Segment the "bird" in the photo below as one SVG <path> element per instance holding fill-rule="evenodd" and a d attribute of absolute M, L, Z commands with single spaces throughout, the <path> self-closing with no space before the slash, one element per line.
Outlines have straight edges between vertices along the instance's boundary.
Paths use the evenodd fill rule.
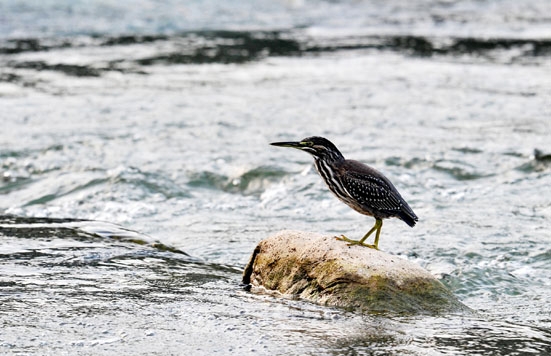
<path fill-rule="evenodd" d="M 358 161 L 346 159 L 333 143 L 324 137 L 312 136 L 297 142 L 274 142 L 269 144 L 274 146 L 295 148 L 307 152 L 313 156 L 316 169 L 332 193 L 340 200 L 359 213 L 374 217 L 376 223 L 360 240 L 352 240 L 343 235 L 335 238 L 347 242 L 349 246 L 354 245 L 364 246 L 378 250 L 379 239 L 383 223 L 383 219 L 392 218 L 400 219 L 413 228 L 418 220 L 417 216 L 389 179 L 377 170 Z M 373 232 L 376 232 L 373 244 L 364 243 Z"/>

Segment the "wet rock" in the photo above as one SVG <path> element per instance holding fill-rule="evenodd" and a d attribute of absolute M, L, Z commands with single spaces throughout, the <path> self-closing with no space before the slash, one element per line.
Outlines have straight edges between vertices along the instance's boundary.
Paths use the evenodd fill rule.
<path fill-rule="evenodd" d="M 330 236 L 297 231 L 282 231 L 258 243 L 243 274 L 243 282 L 251 287 L 253 291 L 265 290 L 278 292 L 285 296 L 304 299 L 321 304 L 368 312 L 433 313 L 467 311 L 467 307 L 457 300 L 445 286 L 428 272 L 414 263 L 384 252 L 360 246 L 351 246 Z"/>
<path fill-rule="evenodd" d="M 549 162 L 551 162 L 551 154 L 546 154 L 542 151 L 539 149 L 534 149 L 534 157 L 536 161 Z"/>

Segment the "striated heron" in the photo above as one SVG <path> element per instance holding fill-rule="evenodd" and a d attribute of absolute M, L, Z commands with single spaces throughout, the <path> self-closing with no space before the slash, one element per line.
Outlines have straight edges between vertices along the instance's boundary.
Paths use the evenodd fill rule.
<path fill-rule="evenodd" d="M 290 147 L 302 150 L 309 153 L 314 157 L 316 169 L 329 188 L 339 199 L 352 208 L 362 214 L 372 216 L 376 219 L 375 224 L 360 240 L 351 240 L 343 235 L 337 239 L 345 241 L 352 245 L 360 245 L 372 248 L 378 249 L 378 245 L 383 219 L 395 217 L 401 219 L 412 228 L 419 219 L 391 182 L 381 173 L 373 168 L 354 160 L 346 160 L 335 145 L 325 138 L 316 136 L 306 138 L 298 142 L 275 142 L 270 145 L 285 147 Z M 374 245 L 363 243 L 376 230 Z"/>

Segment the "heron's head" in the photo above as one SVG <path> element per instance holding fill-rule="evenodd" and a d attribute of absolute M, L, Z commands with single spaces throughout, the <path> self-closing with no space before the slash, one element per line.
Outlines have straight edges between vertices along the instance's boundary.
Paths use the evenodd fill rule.
<path fill-rule="evenodd" d="M 311 154 L 317 159 L 329 160 L 330 161 L 335 161 L 345 159 L 340 152 L 334 144 L 325 138 L 316 136 L 312 137 L 305 138 L 300 141 L 288 142 L 277 142 L 271 143 L 271 145 L 283 147 L 290 147 L 302 150 Z"/>

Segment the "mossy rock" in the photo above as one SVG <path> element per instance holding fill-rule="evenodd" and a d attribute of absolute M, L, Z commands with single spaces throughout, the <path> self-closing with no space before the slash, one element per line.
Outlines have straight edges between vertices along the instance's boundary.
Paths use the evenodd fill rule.
<path fill-rule="evenodd" d="M 420 266 L 394 255 L 361 246 L 348 246 L 345 242 L 336 240 L 335 237 L 296 231 L 283 231 L 260 242 L 254 251 L 243 275 L 243 282 L 250 285 L 256 290 L 266 290 L 279 292 L 283 295 L 308 300 L 319 304 L 369 312 L 424 313 L 439 313 L 465 311 L 469 310 L 439 281 Z"/>

